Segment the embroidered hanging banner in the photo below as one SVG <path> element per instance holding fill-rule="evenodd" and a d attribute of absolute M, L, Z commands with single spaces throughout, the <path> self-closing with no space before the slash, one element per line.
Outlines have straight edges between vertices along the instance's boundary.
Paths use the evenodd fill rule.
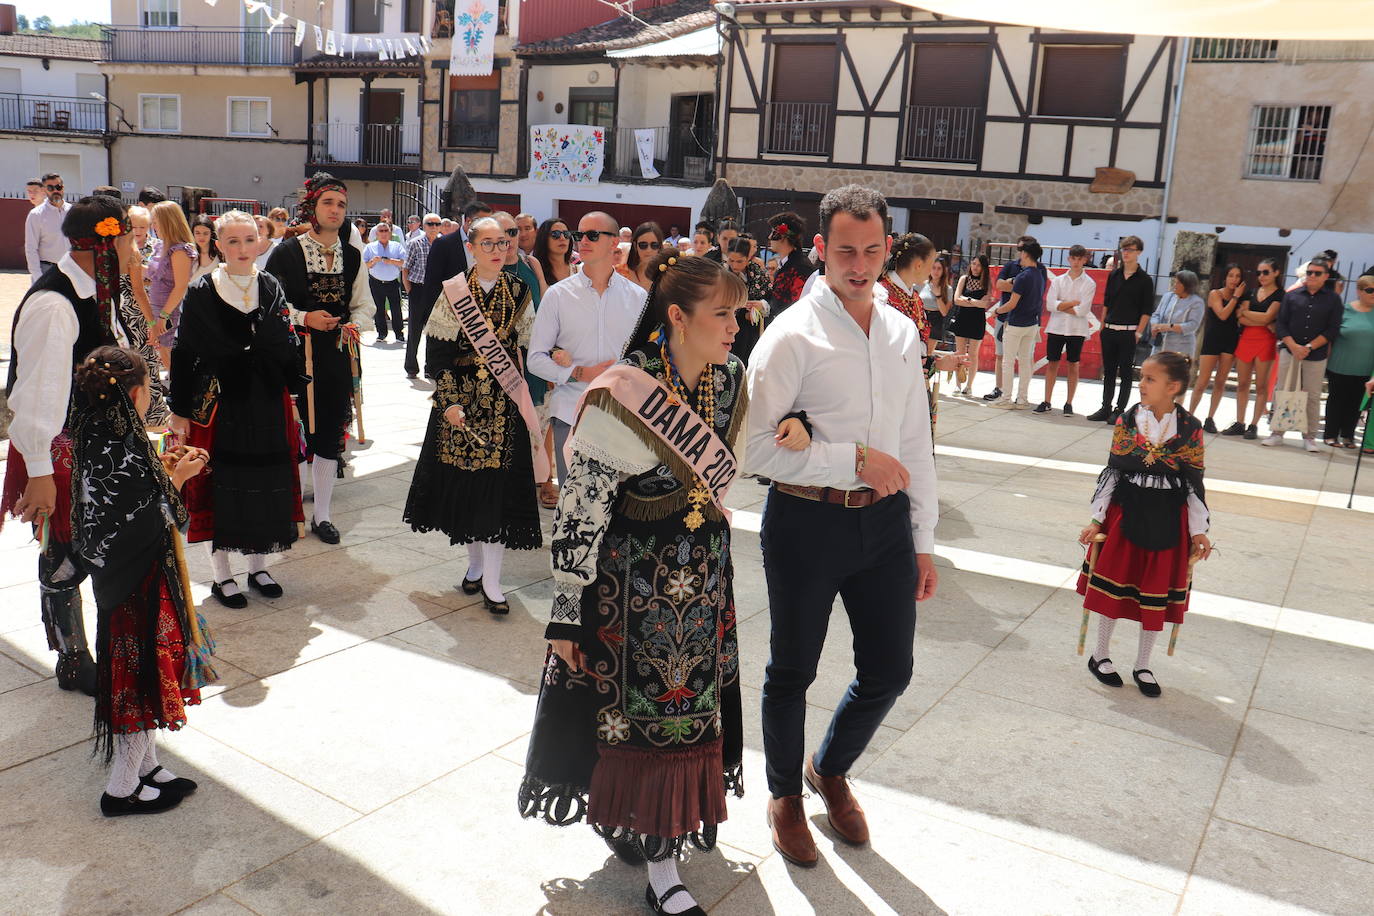
<path fill-rule="evenodd" d="M 533 180 L 553 183 L 590 184 L 598 182 L 603 169 L 605 136 L 603 128 L 586 125 L 567 124 L 531 126 L 531 160 L 529 178 Z"/>
<path fill-rule="evenodd" d="M 488 76 L 494 71 L 494 40 L 499 12 L 499 0 L 449 0 L 448 5 L 452 12 L 452 40 L 449 72 L 450 76 Z M 436 27 L 439 22 L 440 12 L 445 5 L 444 0 L 440 0 L 436 9 Z"/>
<path fill-rule="evenodd" d="M 656 130 L 653 128 L 635 129 L 634 136 L 642 176 L 647 179 L 653 179 L 659 177 L 659 173 L 654 166 L 654 158 L 656 138 Z"/>

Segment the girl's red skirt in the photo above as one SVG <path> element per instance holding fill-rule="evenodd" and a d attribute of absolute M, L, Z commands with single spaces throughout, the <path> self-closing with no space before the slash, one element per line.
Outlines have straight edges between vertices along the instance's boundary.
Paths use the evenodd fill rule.
<path fill-rule="evenodd" d="M 177 730 L 186 723 L 185 706 L 200 704 L 200 691 L 181 687 L 186 661 L 185 639 L 166 576 L 156 568 L 149 576 L 159 579 L 159 600 L 156 608 L 147 608 L 144 597 L 151 582 L 147 578 L 131 598 L 113 610 L 109 618 L 110 692 L 113 733 L 124 734 L 161 728 Z M 145 695 L 138 674 L 142 652 L 142 642 L 148 633 L 147 618 L 148 614 L 156 614 L 155 658 L 158 671 L 159 689 L 155 695 Z"/>
<path fill-rule="evenodd" d="M 1129 541 L 1121 532 L 1122 509 L 1114 502 L 1108 510 L 1103 529 L 1106 540 L 1091 547 L 1084 561 L 1077 584 L 1077 592 L 1084 596 L 1084 607 L 1113 619 L 1127 619 L 1140 622 L 1144 630 L 1162 631 L 1165 623 L 1181 623 L 1188 607 L 1191 584 L 1189 561 L 1191 549 L 1186 510 L 1180 512 L 1180 529 L 1176 547 L 1157 551 L 1144 549 Z"/>

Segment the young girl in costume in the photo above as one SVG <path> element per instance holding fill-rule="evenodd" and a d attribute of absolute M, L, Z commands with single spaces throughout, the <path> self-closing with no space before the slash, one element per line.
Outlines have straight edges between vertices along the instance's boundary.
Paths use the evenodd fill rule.
<path fill-rule="evenodd" d="M 714 847 L 718 824 L 726 818 L 726 792 L 741 795 L 742 722 L 729 523 L 692 467 L 608 387 L 591 387 L 570 439 L 569 477 L 561 489 L 551 548 L 556 591 L 546 637 L 551 641 L 519 801 L 521 813 L 559 826 L 586 820 L 626 862 L 649 860 L 646 900 L 654 913 L 703 914 L 680 880 L 675 859 L 687 841 L 706 851 Z M 742 280 L 712 260 L 665 249 L 651 262 L 649 299 L 619 365 L 607 371 L 670 390 L 673 403 L 692 409 L 684 424 L 705 424 L 728 451 L 743 428 L 747 398 L 743 363 L 730 352 L 747 291 Z M 803 449 L 809 440 L 795 417 L 778 429 L 779 442 Z"/>
<path fill-rule="evenodd" d="M 1132 676 L 1143 695 L 1157 698 L 1162 691 L 1149 666 L 1150 654 L 1165 623 L 1181 624 L 1189 602 L 1192 563 L 1210 555 L 1209 520 L 1203 481 L 1204 449 L 1202 425 L 1178 403 L 1189 382 L 1189 358 L 1170 350 L 1152 354 L 1140 367 L 1140 402 L 1127 410 L 1116 422 L 1108 463 L 1100 475 L 1092 506 L 1092 522 L 1080 532 L 1079 542 L 1089 548 L 1077 585 L 1086 610 L 1100 613 L 1097 646 L 1088 661 L 1089 670 L 1101 683 L 1118 688 L 1124 685 L 1108 654 L 1115 623 L 1122 618 L 1139 622 L 1142 629 Z"/>
<path fill-rule="evenodd" d="M 214 679 L 204 663 L 207 652 L 176 531 L 188 518 L 178 490 L 205 467 L 205 451 L 180 446 L 160 460 L 144 429 L 153 381 L 144 360 L 133 350 L 104 345 L 77 367 L 70 427 L 73 442 L 72 523 L 74 553 L 90 575 L 98 610 L 95 751 L 113 766 L 100 808 L 106 817 L 157 812 L 174 807 L 197 786 L 159 766 L 155 750 L 156 729 L 177 730 L 186 723 L 185 706 L 200 703 L 199 687 Z"/>

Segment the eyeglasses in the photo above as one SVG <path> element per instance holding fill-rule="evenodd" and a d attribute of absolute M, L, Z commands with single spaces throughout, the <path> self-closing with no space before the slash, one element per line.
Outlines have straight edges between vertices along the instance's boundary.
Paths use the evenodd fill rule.
<path fill-rule="evenodd" d="M 511 238 L 514 238 L 518 236 L 520 230 L 517 228 L 506 228 L 504 231 L 507 236 Z"/>
<path fill-rule="evenodd" d="M 512 243 L 510 239 L 506 238 L 496 239 L 485 239 L 478 243 L 478 247 L 484 252 L 491 253 L 496 250 L 505 251 L 509 249 Z"/>
<path fill-rule="evenodd" d="M 571 238 L 576 242 L 580 242 L 584 239 L 595 244 L 604 236 L 615 237 L 619 233 L 606 230 L 579 230 L 571 232 Z"/>
<path fill-rule="evenodd" d="M 655 250 L 659 250 L 661 246 L 661 242 L 657 241 L 649 241 L 639 240 L 637 244 L 639 250 L 644 251 L 652 249 Z"/>
<path fill-rule="evenodd" d="M 442 223 L 435 221 L 425 222 L 423 226 L 430 227 L 440 227 Z"/>
<path fill-rule="evenodd" d="M 1314 270 L 1310 269 L 1305 272 L 1307 276 L 1311 277 L 1320 276 L 1326 276 L 1326 271 L 1318 269 Z"/>
<path fill-rule="evenodd" d="M 556 240 L 565 239 L 572 237 L 572 232 L 568 230 L 555 229 L 549 231 L 549 237 Z"/>
<path fill-rule="evenodd" d="M 64 184 L 57 184 L 55 185 L 44 185 L 44 188 L 49 191 L 60 191 L 64 190 Z"/>

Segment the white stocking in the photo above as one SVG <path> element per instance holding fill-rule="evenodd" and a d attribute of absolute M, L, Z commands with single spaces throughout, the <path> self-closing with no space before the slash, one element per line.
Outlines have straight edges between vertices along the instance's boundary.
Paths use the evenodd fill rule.
<path fill-rule="evenodd" d="M 500 578 L 504 554 L 504 545 L 490 542 L 481 542 L 481 552 L 483 559 L 483 591 L 487 598 L 497 603 L 505 601 L 505 596 L 501 586 Z"/>
<path fill-rule="evenodd" d="M 152 737 L 146 730 L 129 734 L 115 735 L 114 756 L 106 789 L 106 793 L 115 798 L 127 798 L 139 789 L 140 768 L 147 754 Z M 138 792 L 139 798 L 146 801 L 154 799 L 160 794 L 157 789 L 145 786 Z"/>
<path fill-rule="evenodd" d="M 648 861 L 648 881 L 654 893 L 656 900 L 671 888 L 682 884 L 678 871 L 676 859 L 672 855 L 660 862 Z M 697 905 L 695 900 L 684 890 L 680 890 L 661 905 L 663 911 L 670 914 L 681 913 Z"/>
<path fill-rule="evenodd" d="M 265 572 L 266 570 L 267 554 L 250 554 L 246 556 L 248 568 L 250 574 Z"/>
<path fill-rule="evenodd" d="M 1093 660 L 1099 662 L 1109 657 L 1109 646 L 1117 620 L 1103 615 L 1099 615 L 1097 647 L 1092 656 Z M 1099 665 L 1099 671 L 1104 674 L 1110 674 L 1115 672 L 1114 665 L 1109 662 L 1104 665 Z"/>
<path fill-rule="evenodd" d="M 473 542 L 467 545 L 468 567 L 464 577 L 468 582 L 474 582 L 482 578 L 484 573 L 484 555 L 482 542 Z"/>
<path fill-rule="evenodd" d="M 148 737 L 147 746 L 143 760 L 139 767 L 138 771 L 140 778 L 146 778 L 153 770 L 158 768 L 159 764 L 155 749 L 156 743 L 156 732 L 151 730 L 142 733 Z M 177 777 L 164 767 L 152 778 L 155 783 L 168 783 Z"/>
<path fill-rule="evenodd" d="M 213 550 L 207 541 L 207 550 L 211 564 L 213 580 L 217 583 L 229 583 L 221 587 L 222 593 L 227 597 L 231 597 L 240 593 L 238 586 L 232 580 L 229 559 L 229 550 Z"/>
<path fill-rule="evenodd" d="M 1150 656 L 1161 631 L 1146 630 L 1142 628 L 1140 638 L 1135 668 L 1138 671 L 1142 669 L 1148 669 Z M 1152 682 L 1154 678 L 1149 675 L 1145 675 L 1140 679 Z"/>
<path fill-rule="evenodd" d="M 331 520 L 331 507 L 332 493 L 336 478 L 338 463 L 337 459 L 327 459 L 316 456 L 311 464 L 313 491 L 313 518 L 317 523 Z"/>

